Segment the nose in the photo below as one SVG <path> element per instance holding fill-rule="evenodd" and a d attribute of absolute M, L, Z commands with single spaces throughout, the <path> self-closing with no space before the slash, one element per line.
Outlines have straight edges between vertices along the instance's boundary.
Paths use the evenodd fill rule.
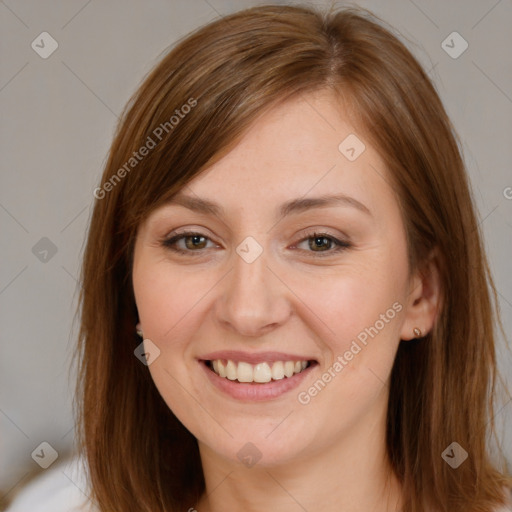
<path fill-rule="evenodd" d="M 216 319 L 225 328 L 244 336 L 251 337 L 258 337 L 268 333 L 284 324 L 291 315 L 291 303 L 286 293 L 287 289 L 283 283 L 267 265 L 267 259 L 264 251 L 256 260 L 249 263 L 235 253 L 233 268 L 223 281 L 223 286 L 216 302 Z"/>

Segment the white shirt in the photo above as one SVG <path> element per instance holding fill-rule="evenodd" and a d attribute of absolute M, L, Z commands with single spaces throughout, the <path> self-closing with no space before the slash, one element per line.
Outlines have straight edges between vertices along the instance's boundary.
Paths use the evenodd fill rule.
<path fill-rule="evenodd" d="M 75 458 L 59 463 L 55 463 L 29 484 L 17 495 L 5 512 L 98 512 L 88 497 L 90 493 L 87 482 L 86 473 L 82 466 L 83 458 Z"/>

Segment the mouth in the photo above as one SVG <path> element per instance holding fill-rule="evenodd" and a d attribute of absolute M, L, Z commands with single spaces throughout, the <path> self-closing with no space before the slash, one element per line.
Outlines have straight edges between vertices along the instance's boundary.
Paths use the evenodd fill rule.
<path fill-rule="evenodd" d="M 234 361 L 230 359 L 215 359 L 213 360 L 205 360 L 204 364 L 219 377 L 240 383 L 246 383 L 265 384 L 274 381 L 278 381 L 291 378 L 317 363 L 313 360 L 287 360 L 268 362 L 266 361 L 254 364 L 244 361 Z"/>
<path fill-rule="evenodd" d="M 319 363 L 314 359 L 308 359 L 300 356 L 273 352 L 255 354 L 251 354 L 234 351 L 224 351 L 208 355 L 198 361 L 203 369 L 209 381 L 216 389 L 238 401 L 253 402 L 273 400 L 297 387 Z"/>

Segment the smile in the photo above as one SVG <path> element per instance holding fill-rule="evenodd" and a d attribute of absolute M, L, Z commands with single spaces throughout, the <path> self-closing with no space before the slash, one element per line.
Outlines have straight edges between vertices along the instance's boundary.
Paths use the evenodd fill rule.
<path fill-rule="evenodd" d="M 215 372 L 220 377 L 241 383 L 266 383 L 281 380 L 285 378 L 290 378 L 294 375 L 300 373 L 311 364 L 307 361 L 284 361 L 264 362 L 253 364 L 244 361 L 236 362 L 229 360 L 216 359 L 212 361 L 207 361 L 207 366 Z"/>
<path fill-rule="evenodd" d="M 248 402 L 256 402 L 274 400 L 299 386 L 311 371 L 319 365 L 318 361 L 307 356 L 280 352 L 268 352 L 252 353 L 243 351 L 225 350 L 202 355 L 198 360 L 208 381 L 221 393 L 239 401 Z"/>

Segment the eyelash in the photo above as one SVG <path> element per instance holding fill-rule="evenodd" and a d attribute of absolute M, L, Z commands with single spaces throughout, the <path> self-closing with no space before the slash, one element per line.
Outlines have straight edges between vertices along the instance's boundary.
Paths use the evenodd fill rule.
<path fill-rule="evenodd" d="M 335 248 L 334 250 L 320 251 L 305 251 L 310 252 L 316 257 L 324 257 L 339 253 L 352 247 L 352 244 L 346 241 L 341 240 L 327 233 L 319 233 L 315 231 L 315 232 L 308 234 L 295 245 L 299 244 L 310 239 L 323 238 L 330 240 L 334 244 Z M 179 254 L 199 256 L 203 249 L 193 250 L 181 249 L 176 246 L 177 242 L 188 237 L 197 236 L 205 238 L 207 240 L 211 241 L 208 237 L 199 232 L 192 231 L 188 231 L 175 234 L 169 238 L 166 238 L 161 241 L 161 245 Z"/>

